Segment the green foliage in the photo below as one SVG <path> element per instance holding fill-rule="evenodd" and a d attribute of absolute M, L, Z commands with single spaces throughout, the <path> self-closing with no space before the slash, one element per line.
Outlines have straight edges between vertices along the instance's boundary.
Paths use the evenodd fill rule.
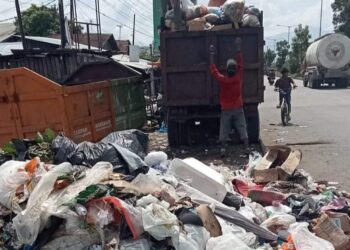
<path fill-rule="evenodd" d="M 295 34 L 295 35 L 292 40 L 291 49 L 289 60 L 290 66 L 290 70 L 292 74 L 299 73 L 301 70 L 301 66 L 305 57 L 307 49 L 310 44 L 309 41 L 311 37 L 308 26 L 303 27 L 300 23 L 299 26 L 294 30 Z"/>
<path fill-rule="evenodd" d="M 37 134 L 35 138 L 36 143 L 43 143 L 41 142 L 51 143 L 54 139 L 56 136 L 55 132 L 52 130 L 48 128 L 47 128 L 43 134 L 39 132 Z"/>
<path fill-rule="evenodd" d="M 334 13 L 333 16 L 333 23 L 335 26 L 335 31 L 345 33 L 349 38 L 350 36 L 350 1 L 348 0 L 333 0 L 335 1 L 331 4 Z"/>
<path fill-rule="evenodd" d="M 60 25 L 58 8 L 54 5 L 49 7 L 44 5 L 40 6 L 32 4 L 28 9 L 22 12 L 22 19 L 23 27 L 25 35 L 36 36 L 47 36 L 60 33 Z M 79 25 L 74 26 L 74 33 L 82 33 L 83 27 Z M 15 22 L 17 32 L 19 33 L 18 21 L 16 18 Z M 71 23 L 68 25 L 71 27 Z"/>
<path fill-rule="evenodd" d="M 2 148 L 3 152 L 8 155 L 15 156 L 17 155 L 17 152 L 14 146 L 10 141 L 9 143 L 5 144 Z"/>
<path fill-rule="evenodd" d="M 60 29 L 59 17 L 58 10 L 55 5 L 50 7 L 44 6 L 45 5 L 39 6 L 32 4 L 30 8 L 22 12 L 22 20 L 24 31 L 26 35 L 37 36 L 47 36 L 53 34 L 59 33 Z M 15 23 L 18 33 L 19 29 L 18 25 L 18 21 L 16 18 Z"/>
<path fill-rule="evenodd" d="M 286 40 L 282 40 L 282 41 L 277 42 L 277 55 L 278 57 L 276 62 L 276 66 L 279 71 L 284 65 L 285 65 L 286 61 L 289 51 L 289 47 L 290 47 L 287 41 Z"/>
<path fill-rule="evenodd" d="M 267 66 L 270 67 L 272 66 L 272 64 L 276 57 L 276 52 L 270 49 L 267 49 L 266 53 L 265 51 L 264 54 L 264 59 Z"/>

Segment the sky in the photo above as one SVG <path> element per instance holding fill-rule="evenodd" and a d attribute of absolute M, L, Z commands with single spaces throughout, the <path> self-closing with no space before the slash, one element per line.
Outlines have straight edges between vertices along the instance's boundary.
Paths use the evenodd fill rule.
<path fill-rule="evenodd" d="M 100 0 L 102 33 L 113 33 L 117 40 L 119 37 L 119 25 L 122 25 L 121 34 L 121 39 L 132 39 L 132 30 L 133 14 L 136 13 L 136 32 L 135 43 L 139 45 L 147 45 L 152 42 L 153 32 L 152 0 Z M 265 38 L 271 37 L 281 39 L 287 39 L 287 33 L 288 29 L 283 27 L 277 27 L 277 24 L 284 25 L 295 25 L 299 24 L 308 25 L 315 31 L 319 28 L 321 0 L 246 0 L 246 5 L 253 5 L 264 11 L 264 22 Z M 79 21 L 95 21 L 94 0 L 76 0 L 78 16 Z M 333 29 L 332 19 L 333 15 L 331 4 L 334 0 L 324 0 L 323 24 L 322 29 L 324 33 L 330 33 Z M 14 0 L 0 0 L 0 21 L 5 19 L 14 17 L 16 14 Z M 29 7 L 31 3 L 40 4 L 53 4 L 59 2 L 51 0 L 20 0 L 21 7 L 22 11 Z M 69 0 L 64 0 L 65 12 L 69 16 Z M 198 0 L 199 3 L 206 4 L 209 0 Z"/>

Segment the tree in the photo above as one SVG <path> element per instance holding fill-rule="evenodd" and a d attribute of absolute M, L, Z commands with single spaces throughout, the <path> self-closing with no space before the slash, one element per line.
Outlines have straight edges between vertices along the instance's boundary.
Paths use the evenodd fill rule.
<path fill-rule="evenodd" d="M 58 10 L 55 5 L 48 7 L 44 5 L 39 6 L 32 4 L 28 9 L 22 12 L 22 21 L 25 35 L 40 36 L 47 36 L 51 34 L 56 34 L 60 32 L 60 27 Z M 18 21 L 16 18 L 15 23 L 18 33 L 19 29 L 18 25 Z"/>
<path fill-rule="evenodd" d="M 311 37 L 308 26 L 303 27 L 300 23 L 299 26 L 294 30 L 295 34 L 295 35 L 292 40 L 290 56 L 289 58 L 290 60 L 290 69 L 291 73 L 299 73 L 301 68 L 301 66 L 306 54 L 306 51 L 309 45 L 309 41 Z"/>
<path fill-rule="evenodd" d="M 336 0 L 331 4 L 334 13 L 333 16 L 333 24 L 335 25 L 335 29 L 337 32 L 341 32 L 345 33 L 349 38 L 350 36 L 350 1 L 348 0 Z"/>
<path fill-rule="evenodd" d="M 286 40 L 282 40 L 282 41 L 277 42 L 277 55 L 278 57 L 276 63 L 277 69 L 279 70 L 285 65 L 286 59 L 288 55 L 289 51 L 289 45 L 287 41 Z"/>
<path fill-rule="evenodd" d="M 264 57 L 267 67 L 271 67 L 274 60 L 275 60 L 276 56 L 276 52 L 268 48 L 266 52 L 264 53 Z"/>
<path fill-rule="evenodd" d="M 25 35 L 38 36 L 47 36 L 60 33 L 60 28 L 59 13 L 57 7 L 54 5 L 49 7 L 44 5 L 39 6 L 32 4 L 28 9 L 22 12 L 22 19 L 23 27 Z M 79 25 L 74 26 L 74 32 L 79 33 L 83 30 L 83 27 Z M 15 22 L 17 32 L 19 33 L 18 21 L 16 18 Z"/>

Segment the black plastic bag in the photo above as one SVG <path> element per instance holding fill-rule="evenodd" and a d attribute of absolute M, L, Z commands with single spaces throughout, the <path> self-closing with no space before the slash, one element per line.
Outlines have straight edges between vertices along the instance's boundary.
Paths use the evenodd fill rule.
<path fill-rule="evenodd" d="M 54 163 L 59 164 L 67 161 L 74 165 L 84 165 L 90 167 L 101 161 L 110 162 L 113 166 L 115 171 L 131 174 L 137 172 L 145 166 L 146 166 L 142 159 L 145 156 L 148 144 L 148 136 L 143 132 L 136 130 L 126 130 L 128 131 L 114 132 L 110 134 L 98 143 L 84 142 L 77 145 L 70 139 L 61 135 L 57 136 L 52 143 L 52 148 L 55 154 Z"/>

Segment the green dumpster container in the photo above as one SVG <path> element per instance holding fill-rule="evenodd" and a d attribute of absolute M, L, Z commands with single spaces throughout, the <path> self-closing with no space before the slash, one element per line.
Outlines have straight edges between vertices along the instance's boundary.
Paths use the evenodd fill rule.
<path fill-rule="evenodd" d="M 117 131 L 121 130 L 141 128 L 146 122 L 146 113 L 144 93 L 142 77 L 140 76 L 134 76 L 132 77 L 122 78 L 110 80 L 110 85 L 111 89 L 112 97 L 114 101 L 115 115 L 115 125 Z"/>

